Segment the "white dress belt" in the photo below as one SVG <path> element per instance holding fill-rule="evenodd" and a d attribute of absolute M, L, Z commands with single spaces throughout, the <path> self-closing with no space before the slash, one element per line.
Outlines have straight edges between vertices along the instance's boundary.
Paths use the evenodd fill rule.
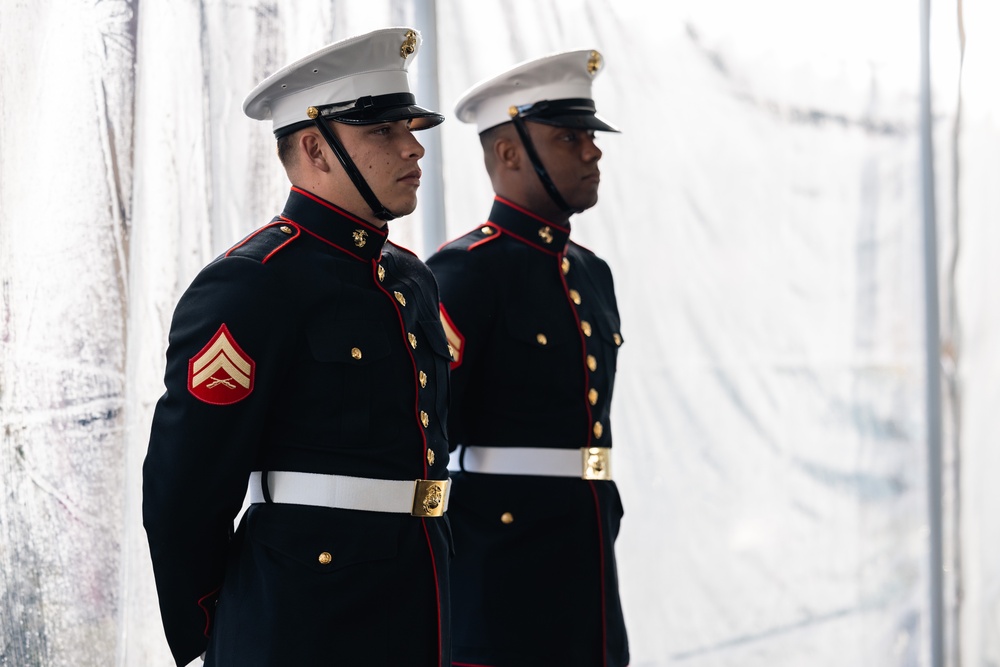
<path fill-rule="evenodd" d="M 450 480 L 395 480 L 375 479 L 323 474 L 283 471 L 269 471 L 267 481 L 271 502 L 378 512 L 407 513 L 417 516 L 438 517 L 446 511 L 450 495 Z M 250 473 L 249 485 L 250 503 L 266 503 L 261 483 L 261 471 Z"/>
<path fill-rule="evenodd" d="M 566 449 L 527 447 L 488 447 L 460 445 L 451 456 L 449 467 L 453 472 L 463 470 L 467 472 L 508 475 L 527 475 L 580 478 L 590 480 L 611 480 L 610 448 L 590 447 L 575 449 Z"/>

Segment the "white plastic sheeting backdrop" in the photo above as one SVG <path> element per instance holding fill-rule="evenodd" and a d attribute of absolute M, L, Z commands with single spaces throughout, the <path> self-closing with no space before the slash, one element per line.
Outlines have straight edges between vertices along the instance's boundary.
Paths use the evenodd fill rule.
<path fill-rule="evenodd" d="M 594 86 L 600 109 L 625 132 L 601 137 L 604 177 L 599 207 L 574 219 L 574 236 L 606 257 L 615 271 L 625 337 L 615 401 L 616 473 L 627 506 L 618 559 L 635 666 L 914 666 L 930 664 L 930 542 L 920 165 L 920 7 L 910 0 L 803 3 L 790 0 L 677 0 L 667 3 L 589 0 L 504 1 L 190 0 L 4 0 L 0 13 L 0 423 L 0 666 L 168 665 L 139 513 L 140 471 L 152 405 L 160 393 L 166 331 L 175 301 L 199 267 L 279 210 L 287 188 L 267 127 L 243 118 L 239 103 L 255 82 L 281 65 L 334 39 L 381 26 L 417 23 L 438 50 L 437 72 L 417 60 L 416 77 L 436 77 L 444 112 L 468 85 L 516 61 L 567 48 L 599 48 L 608 64 Z M 991 0 L 942 0 L 931 5 L 936 202 L 939 227 L 945 442 L 945 624 L 947 665 L 1000 665 L 1000 546 L 994 525 L 1000 494 L 991 480 L 1000 456 L 990 439 L 998 424 L 996 252 L 1000 244 L 1000 101 L 994 80 L 1000 12 Z M 473 130 L 453 120 L 423 135 L 441 161 L 448 236 L 457 235 L 484 219 L 490 195 Z M 426 256 L 424 205 L 409 219 L 392 223 L 392 237 Z"/>

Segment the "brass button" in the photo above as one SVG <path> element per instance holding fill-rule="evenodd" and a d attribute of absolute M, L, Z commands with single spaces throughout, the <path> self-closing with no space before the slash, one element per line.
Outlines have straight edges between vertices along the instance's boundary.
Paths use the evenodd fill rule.
<path fill-rule="evenodd" d="M 318 562 L 323 565 L 329 565 L 332 561 L 332 556 L 329 552 L 323 551 L 325 552 L 320 553 L 318 557 Z"/>
<path fill-rule="evenodd" d="M 582 320 L 581 323 L 581 329 L 585 336 L 590 337 L 592 334 L 592 327 L 588 321 Z"/>
<path fill-rule="evenodd" d="M 405 307 L 406 305 L 406 300 L 403 294 L 398 291 L 394 291 L 394 295 L 396 299 L 400 304 L 400 305 Z"/>
<path fill-rule="evenodd" d="M 569 292 L 570 297 L 574 304 L 580 305 L 582 300 L 580 294 L 577 290 L 571 289 Z"/>
<path fill-rule="evenodd" d="M 433 466 L 436 458 L 435 454 L 433 450 L 428 448 L 426 457 L 427 457 L 428 466 L 429 465 Z"/>
<path fill-rule="evenodd" d="M 421 422 L 425 428 L 429 427 L 429 416 L 427 412 L 421 410 L 420 414 L 420 418 Z"/>
<path fill-rule="evenodd" d="M 383 266 L 379 265 L 378 268 L 377 272 L 378 278 L 380 282 L 384 281 L 385 274 L 385 270 Z"/>
<path fill-rule="evenodd" d="M 416 336 L 412 333 L 408 333 L 407 335 L 409 343 L 413 349 L 416 349 L 417 345 L 417 341 Z"/>
<path fill-rule="evenodd" d="M 419 371 L 419 381 L 421 388 L 425 388 L 427 384 L 428 379 L 427 374 L 423 371 Z"/>
<path fill-rule="evenodd" d="M 588 399 L 591 405 L 596 405 L 599 395 L 596 389 L 591 388 L 588 393 Z"/>
<path fill-rule="evenodd" d="M 537 333 L 536 338 L 537 342 L 541 345 L 547 345 L 547 337 L 542 333 Z"/>
<path fill-rule="evenodd" d="M 485 226 L 481 228 L 481 233 L 485 235 L 491 235 L 495 232 L 494 231 L 491 227 L 487 226 Z"/>
<path fill-rule="evenodd" d="M 290 226 L 286 225 L 281 225 L 279 229 L 281 229 L 279 230 L 287 235 L 291 235 L 293 233 L 293 229 Z"/>
<path fill-rule="evenodd" d="M 500 519 L 503 524 L 508 524 L 513 523 L 514 519 L 513 515 L 509 512 L 505 512 L 501 515 Z"/>
<path fill-rule="evenodd" d="M 570 267 L 570 262 L 568 258 L 564 256 L 561 263 L 561 269 L 564 275 L 568 274 Z"/>
<path fill-rule="evenodd" d="M 593 431 L 595 438 L 600 439 L 603 434 L 603 426 L 600 421 L 596 421 L 593 426 Z"/>
<path fill-rule="evenodd" d="M 586 360 L 587 365 L 591 372 L 596 371 L 597 367 L 597 361 L 595 355 L 587 355 Z"/>
<path fill-rule="evenodd" d="M 351 356 L 356 360 L 360 360 L 362 357 L 362 353 L 360 349 L 354 346 L 351 350 Z"/>
<path fill-rule="evenodd" d="M 621 335 L 618 333 L 614 333 L 613 335 L 613 339 L 616 345 L 616 346 L 620 346 L 623 343 Z"/>

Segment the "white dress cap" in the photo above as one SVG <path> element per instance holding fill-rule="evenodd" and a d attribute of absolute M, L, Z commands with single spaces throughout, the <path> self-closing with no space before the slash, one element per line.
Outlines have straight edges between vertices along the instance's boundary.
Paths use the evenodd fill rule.
<path fill-rule="evenodd" d="M 475 85 L 464 94 L 456 104 L 455 112 L 460 121 L 476 124 L 479 133 L 511 120 L 515 109 L 527 111 L 529 106 L 546 101 L 551 103 L 546 109 L 534 109 L 525 119 L 556 125 L 569 125 L 618 132 L 616 128 L 596 115 L 591 91 L 593 80 L 603 67 L 603 58 L 597 50 L 577 50 L 554 54 L 521 63 L 498 75 Z"/>
<path fill-rule="evenodd" d="M 259 120 L 272 120 L 275 134 L 281 136 L 306 125 L 320 109 L 323 116 L 340 122 L 367 124 L 404 119 L 421 119 L 411 129 L 424 129 L 442 122 L 443 116 L 417 106 L 409 87 L 408 68 L 417 55 L 422 40 L 419 32 L 413 28 L 399 27 L 382 29 L 333 43 L 279 70 L 257 85 L 244 100 L 243 109 L 248 117 Z"/>

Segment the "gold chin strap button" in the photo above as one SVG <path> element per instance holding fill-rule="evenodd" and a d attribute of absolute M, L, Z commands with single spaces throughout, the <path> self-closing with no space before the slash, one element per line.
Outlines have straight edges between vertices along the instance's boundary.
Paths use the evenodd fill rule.
<path fill-rule="evenodd" d="M 586 360 L 587 365 L 590 371 L 594 372 L 597 368 L 597 358 L 593 355 L 587 355 Z"/>
<path fill-rule="evenodd" d="M 505 512 L 500 516 L 500 521 L 504 524 L 511 524 L 514 520 L 513 515 L 509 512 Z"/>
<path fill-rule="evenodd" d="M 323 551 L 325 552 L 320 553 L 318 557 L 318 562 L 322 565 L 329 565 L 332 561 L 332 556 L 329 552 Z"/>

